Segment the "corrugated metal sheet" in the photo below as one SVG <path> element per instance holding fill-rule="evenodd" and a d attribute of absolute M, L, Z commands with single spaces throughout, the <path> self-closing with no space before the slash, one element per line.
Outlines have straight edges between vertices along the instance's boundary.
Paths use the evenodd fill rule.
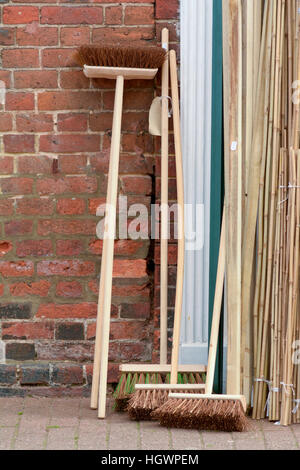
<path fill-rule="evenodd" d="M 180 68 L 183 157 L 185 192 L 185 202 L 191 205 L 187 208 L 185 220 L 188 230 L 188 240 L 186 240 L 186 253 L 184 287 L 183 316 L 181 335 L 180 363 L 205 363 L 207 359 L 209 297 L 209 243 L 210 209 L 210 188 L 211 122 L 212 52 L 212 30 L 213 4 L 212 0 L 181 0 L 180 9 L 180 39 L 181 49 L 180 54 L 181 64 Z M 196 243 L 190 242 L 191 232 L 197 228 L 197 238 Z"/>

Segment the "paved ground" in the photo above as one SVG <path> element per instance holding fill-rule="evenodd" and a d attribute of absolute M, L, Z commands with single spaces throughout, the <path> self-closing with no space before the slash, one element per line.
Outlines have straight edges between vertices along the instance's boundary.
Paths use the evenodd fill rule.
<path fill-rule="evenodd" d="M 153 450 L 183 450 L 221 449 L 240 450 L 281 449 L 296 450 L 300 448 L 300 425 L 294 425 L 287 428 L 275 425 L 267 421 L 253 422 L 253 431 L 245 433 L 223 433 L 190 431 L 174 429 L 170 430 L 161 427 L 155 422 L 131 422 L 126 414 L 109 412 L 107 420 L 103 421 L 96 418 L 96 412 L 89 409 L 89 400 L 85 398 L 56 399 L 48 398 L 0 398 L 0 450 L 34 450 L 41 449 L 58 450 L 62 449 L 97 450 L 134 450 L 138 449 Z"/>

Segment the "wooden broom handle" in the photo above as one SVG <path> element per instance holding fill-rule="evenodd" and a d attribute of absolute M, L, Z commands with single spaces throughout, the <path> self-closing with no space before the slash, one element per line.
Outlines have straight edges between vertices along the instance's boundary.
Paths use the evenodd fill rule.
<path fill-rule="evenodd" d="M 110 321 L 112 286 L 113 267 L 114 245 L 114 240 L 116 224 L 116 212 L 118 188 L 119 157 L 120 151 L 121 126 L 124 83 L 124 76 L 118 76 L 116 82 L 111 145 L 109 174 L 110 178 L 108 182 L 108 207 L 109 211 L 106 211 L 105 229 L 105 233 L 109 233 L 109 237 L 104 238 L 103 249 L 105 253 L 105 266 L 104 270 L 105 286 L 102 320 L 101 354 L 100 361 L 99 388 L 98 413 L 98 418 L 105 418 L 106 412 L 107 376 L 108 368 L 108 359 L 109 343 Z"/>
<path fill-rule="evenodd" d="M 184 188 L 183 177 L 182 156 L 180 119 L 179 98 L 177 73 L 176 54 L 174 50 L 171 50 L 169 55 L 170 65 L 171 88 L 172 100 L 173 117 L 174 135 L 176 170 L 178 216 L 178 237 L 177 260 L 177 273 L 176 290 L 173 335 L 170 384 L 176 384 L 177 382 L 179 351 L 180 337 L 180 331 L 182 311 L 183 285 L 184 267 L 184 252 L 185 248 L 184 231 Z"/>
<path fill-rule="evenodd" d="M 214 303 L 211 328 L 209 348 L 208 363 L 206 380 L 205 393 L 208 394 L 212 394 L 216 360 L 220 320 L 222 305 L 223 290 L 225 273 L 225 263 L 226 259 L 225 252 L 225 242 L 226 238 L 225 227 L 225 211 L 223 208 L 222 226 L 221 231 L 219 252 L 217 273 L 215 290 Z"/>
<path fill-rule="evenodd" d="M 168 297 L 168 221 L 168 147 L 168 106 L 169 80 L 169 61 L 167 56 L 162 68 L 162 100 L 161 123 L 161 196 L 161 231 L 160 254 L 160 364 L 167 364 L 167 319 Z M 169 33 L 167 28 L 162 29 L 162 45 L 167 52 L 168 48 Z"/>

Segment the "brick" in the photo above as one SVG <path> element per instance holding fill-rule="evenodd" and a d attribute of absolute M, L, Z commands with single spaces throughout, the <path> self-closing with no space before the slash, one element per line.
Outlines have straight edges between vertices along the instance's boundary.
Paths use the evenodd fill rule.
<path fill-rule="evenodd" d="M 3 9 L 3 24 L 22 24 L 31 23 L 35 21 L 39 21 L 39 8 L 31 6 L 5 6 Z"/>
<path fill-rule="evenodd" d="M 127 111 L 123 113 L 122 122 L 122 128 L 123 132 L 128 131 L 141 132 L 139 131 L 147 130 L 148 126 L 148 118 L 149 114 L 146 112 L 133 112 L 135 111 L 127 112 Z M 111 130 L 112 124 L 113 112 L 103 112 L 99 113 L 94 113 L 90 114 L 89 124 L 92 131 L 96 131 L 107 132 Z"/>
<path fill-rule="evenodd" d="M 13 303 L 5 304 L 1 303 L 0 306 L 0 318 L 3 319 L 27 319 L 31 318 L 31 304 L 28 303 L 24 304 Z"/>
<path fill-rule="evenodd" d="M 56 254 L 59 256 L 69 256 L 76 255 L 74 256 L 81 254 L 84 250 L 83 244 L 81 240 L 71 239 L 69 240 L 57 240 L 56 245 Z"/>
<path fill-rule="evenodd" d="M 23 195 L 32 193 L 32 189 L 33 181 L 31 178 L 24 178 L 13 177 L 9 178 L 2 178 L 0 182 L 1 192 L 3 194 L 18 194 Z"/>
<path fill-rule="evenodd" d="M 28 70 L 23 71 L 14 71 L 15 88 L 23 88 L 21 89 L 28 88 L 57 88 L 57 84 L 58 76 L 57 71 L 47 70 L 38 70 L 33 73 Z"/>
<path fill-rule="evenodd" d="M 20 282 L 12 284 L 9 287 L 11 295 L 23 297 L 30 296 L 46 297 L 48 294 L 51 286 L 50 282 L 43 280 L 32 282 Z"/>
<path fill-rule="evenodd" d="M 0 70 L 0 80 L 4 82 L 6 87 L 6 88 L 10 88 L 11 84 L 11 72 L 9 71 L 4 70 Z"/>
<path fill-rule="evenodd" d="M 66 220 L 64 217 L 63 219 L 39 220 L 38 223 L 38 227 L 37 231 L 39 236 L 47 236 L 53 233 L 67 235 L 88 235 L 95 234 L 96 230 L 96 221 L 90 219 L 82 220 L 84 219 L 72 220 Z"/>
<path fill-rule="evenodd" d="M 12 174 L 13 172 L 13 158 L 11 157 L 1 157 L 0 155 L 0 173 L 1 175 L 8 174 Z"/>
<path fill-rule="evenodd" d="M 150 135 L 142 133 L 138 135 L 134 134 L 123 134 L 122 139 L 122 151 L 125 152 L 139 154 L 149 153 L 153 153 L 154 149 L 153 144 L 153 139 Z"/>
<path fill-rule="evenodd" d="M 4 144 L 5 152 L 10 153 L 29 153 L 34 152 L 34 136 L 32 135 L 27 135 L 25 134 L 21 135 L 15 134 L 13 135 L 4 135 L 3 140 Z"/>
<path fill-rule="evenodd" d="M 149 109 L 153 98 L 153 90 L 144 90 L 140 91 L 134 90 L 126 90 L 124 94 L 124 109 L 129 110 L 140 110 Z M 103 101 L 104 109 L 108 109 L 113 110 L 114 104 L 114 92 L 108 91 L 103 92 Z"/>
<path fill-rule="evenodd" d="M 57 121 L 57 125 L 58 131 L 87 131 L 87 126 L 88 116 L 89 115 L 80 113 L 81 114 L 73 113 L 67 113 L 63 114 L 58 114 Z"/>
<path fill-rule="evenodd" d="M 90 86 L 90 79 L 84 76 L 81 69 L 80 71 L 76 70 L 61 70 L 60 75 L 60 85 L 62 89 L 80 89 L 78 90 L 89 88 Z"/>
<path fill-rule="evenodd" d="M 3 296 L 4 292 L 4 285 L 2 284 L 0 284 L 0 296 Z"/>
<path fill-rule="evenodd" d="M 0 257 L 2 257 L 4 256 L 12 250 L 13 246 L 11 242 L 3 240 L 0 240 Z"/>
<path fill-rule="evenodd" d="M 154 163 L 152 157 L 146 157 L 141 154 L 133 155 L 121 154 L 120 161 L 120 174 L 126 174 L 126 173 L 143 175 L 141 174 L 153 174 L 153 169 Z M 106 173 L 108 172 L 109 162 L 109 157 L 108 153 L 99 152 L 94 154 L 90 158 L 90 164 L 97 172 Z"/>
<path fill-rule="evenodd" d="M 5 108 L 7 111 L 16 110 L 33 110 L 34 108 L 34 95 L 33 93 L 23 92 L 7 92 L 5 96 Z"/>
<path fill-rule="evenodd" d="M 12 365 L 2 364 L 0 364 L 0 384 L 3 385 L 12 385 L 16 383 L 16 366 Z"/>
<path fill-rule="evenodd" d="M 81 362 L 82 361 L 93 361 L 93 347 L 92 343 L 74 342 L 61 341 L 57 342 L 49 341 L 51 342 L 39 341 L 35 341 L 35 345 L 37 353 L 37 359 L 44 361 L 72 361 L 76 362 L 79 358 Z M 57 389 L 55 389 L 55 393 L 57 397 Z M 80 395 L 82 394 L 82 390 L 80 390 Z"/>
<path fill-rule="evenodd" d="M 42 52 L 42 63 L 43 67 L 53 68 L 66 67 L 76 66 L 77 65 L 73 58 L 74 54 L 74 49 L 62 49 L 60 48 L 56 49 L 50 48 L 52 49 L 44 49 Z"/>
<path fill-rule="evenodd" d="M 18 257 L 37 256 L 35 257 L 48 256 L 53 254 L 52 241 L 43 239 L 41 240 L 27 240 L 16 242 L 16 253 Z"/>
<path fill-rule="evenodd" d="M 15 220 L 17 221 L 6 222 L 5 225 L 5 234 L 9 236 L 14 236 L 30 234 L 32 232 L 33 224 L 32 226 L 32 221 L 28 220 Z"/>
<path fill-rule="evenodd" d="M 58 91 L 56 92 L 43 92 L 38 95 L 38 104 L 39 110 L 84 110 L 94 110 L 100 107 L 101 103 L 101 93 L 97 91 Z"/>
<path fill-rule="evenodd" d="M 71 276 L 86 276 L 93 275 L 95 271 L 95 267 L 94 262 L 89 261 L 69 260 L 54 260 L 52 261 L 40 261 L 37 265 L 37 274 L 41 276 L 50 276 L 54 275 Z M 0 273 L 1 271 L 1 261 L 0 263 Z"/>
<path fill-rule="evenodd" d="M 23 27 L 18 26 L 16 33 L 16 41 L 18 45 L 23 46 L 54 46 L 58 44 L 58 28 L 52 27 L 40 27 L 37 23 L 33 23 Z"/>
<path fill-rule="evenodd" d="M 14 220 L 6 222 L 5 221 L 4 227 L 4 231 L 6 236 L 16 236 L 32 234 L 33 226 L 33 222 L 34 221 L 25 219 L 23 220 Z"/>
<path fill-rule="evenodd" d="M 151 177 L 147 176 L 121 176 L 120 181 L 121 179 L 121 184 L 122 192 L 125 194 L 141 194 L 150 195 L 152 192 L 152 181 Z"/>
<path fill-rule="evenodd" d="M 136 319 L 148 319 L 150 316 L 150 303 L 126 304 L 128 303 L 121 305 L 121 309 L 120 316 L 121 318 Z"/>
<path fill-rule="evenodd" d="M 131 362 L 140 361 L 150 361 L 150 355 L 146 343 L 142 342 L 129 342 L 121 341 L 119 347 L 117 360 L 124 361 L 133 361 Z"/>
<path fill-rule="evenodd" d="M 169 41 L 172 42 L 177 42 L 179 39 L 179 31 L 178 22 L 176 21 L 172 22 L 168 21 L 169 22 L 162 22 L 156 23 L 156 38 L 161 38 L 162 30 L 164 28 L 168 28 L 169 34 Z M 173 45 L 172 48 L 173 50 Z"/>
<path fill-rule="evenodd" d="M 4 113 L 2 112 L 0 116 L 0 130 L 1 132 L 10 131 L 12 130 L 12 115 L 8 113 Z"/>
<path fill-rule="evenodd" d="M 147 245 L 144 241 L 136 240 L 116 240 L 114 246 L 114 252 L 116 256 L 128 256 L 132 257 L 137 256 L 144 252 L 146 256 L 148 250 Z M 102 254 L 103 244 L 102 240 L 97 239 L 89 242 L 89 251 L 93 254 Z"/>
<path fill-rule="evenodd" d="M 114 264 L 113 275 L 114 278 L 141 278 L 147 276 L 146 267 L 146 261 L 141 259 L 137 260 L 125 260 L 117 259 Z"/>
<path fill-rule="evenodd" d="M 105 10 L 105 25 L 118 25 L 122 24 L 122 6 L 112 6 L 110 7 L 106 7 Z"/>
<path fill-rule="evenodd" d="M 97 191 L 97 181 L 95 177 L 83 176 L 68 176 L 63 178 L 47 178 L 39 179 L 37 183 L 37 192 L 43 195 L 50 194 L 85 193 L 93 193 Z"/>
<path fill-rule="evenodd" d="M 154 10 L 153 6 L 128 6 L 125 10 L 125 14 L 124 21 L 125 25 L 145 25 L 154 24 Z"/>
<path fill-rule="evenodd" d="M 82 366 L 76 364 L 72 365 L 64 365 L 60 364 L 59 366 L 54 366 L 52 373 L 52 382 L 60 384 L 66 384 L 70 385 L 81 384 L 83 383 L 83 371 Z"/>
<path fill-rule="evenodd" d="M 63 155 L 58 157 L 58 164 L 59 172 L 62 173 L 69 174 L 73 174 L 86 173 L 87 171 L 87 157 L 84 155 L 77 155 L 71 154 L 73 155 Z"/>
<path fill-rule="evenodd" d="M 13 201 L 11 200 L 5 199 L 7 200 L 0 200 L 0 216 L 11 215 L 13 214 Z"/>
<path fill-rule="evenodd" d="M 156 6 L 155 15 L 157 19 L 170 19 L 177 18 L 179 13 L 178 14 L 179 6 L 179 1 L 177 0 L 156 0 Z"/>
<path fill-rule="evenodd" d="M 39 216 L 51 215 L 53 212 L 53 201 L 49 198 L 25 198 L 21 199 L 16 199 L 15 205 L 16 207 L 16 214 L 31 215 L 41 215 Z"/>
<path fill-rule="evenodd" d="M 35 359 L 35 348 L 34 344 L 26 343 L 7 343 L 6 346 L 6 358 L 8 359 L 20 361 L 29 360 Z"/>
<path fill-rule="evenodd" d="M 50 372 L 48 364 L 32 364 L 28 365 L 20 365 L 20 385 L 48 385 L 50 380 Z"/>
<path fill-rule="evenodd" d="M 38 318 L 44 317 L 47 318 L 93 318 L 96 316 L 97 308 L 97 304 L 85 302 L 86 303 L 74 304 L 41 304 L 38 309 L 36 316 Z"/>
<path fill-rule="evenodd" d="M 86 134 L 84 135 L 65 134 L 61 135 L 44 135 L 40 136 L 40 151 L 46 152 L 63 153 L 74 152 L 79 151 L 94 152 L 99 150 L 100 146 L 100 137 L 97 135 L 90 135 Z"/>
<path fill-rule="evenodd" d="M 15 40 L 15 29 L 13 28 L 2 28 L 1 26 L 0 31 L 0 45 L 4 46 L 5 45 L 13 45 Z"/>
<path fill-rule="evenodd" d="M 16 117 L 16 127 L 18 132 L 30 132 L 34 133 L 43 132 L 49 132 L 53 131 L 53 116 L 49 114 L 43 113 L 37 113 L 39 114 L 33 113 L 18 113 Z"/>
<path fill-rule="evenodd" d="M 90 25 L 98 24 L 102 24 L 103 20 L 103 14 L 102 7 L 65 7 L 49 6 L 41 8 L 41 24 L 59 24 L 63 25 L 70 24 L 92 24 Z"/>
<path fill-rule="evenodd" d="M 56 209 L 58 214 L 63 215 L 80 215 L 84 213 L 85 211 L 85 200 L 81 199 L 77 199 L 71 198 L 73 199 L 61 199 L 57 201 L 57 204 Z"/>
<path fill-rule="evenodd" d="M 71 27 L 67 28 L 61 28 L 60 36 L 61 42 L 62 45 L 67 46 L 84 45 L 89 43 L 90 31 L 89 27 Z"/>
<path fill-rule="evenodd" d="M 153 26 L 139 27 L 138 28 L 134 27 L 113 27 L 97 28 L 93 28 L 92 37 L 93 43 L 99 43 L 103 41 L 118 41 L 122 42 L 133 41 L 139 41 L 143 40 L 148 41 L 154 39 L 155 35 L 155 31 Z"/>
<path fill-rule="evenodd" d="M 9 340 L 16 339 L 20 340 L 35 339 L 53 339 L 54 335 L 54 326 L 52 322 L 23 322 L 3 322 L 2 327 L 2 340 Z"/>
<path fill-rule="evenodd" d="M 7 49 L 2 51 L 2 66 L 5 68 L 35 68 L 39 66 L 39 57 L 37 49 L 23 49 Z"/>
<path fill-rule="evenodd" d="M 60 323 L 62 324 L 57 324 L 56 327 L 55 338 L 61 340 L 83 340 L 84 338 L 84 327 L 83 323 Z"/>
<path fill-rule="evenodd" d="M 23 156 L 18 158 L 18 169 L 19 173 L 24 174 L 40 175 L 41 174 L 52 174 L 53 168 L 53 159 L 45 156 Z"/>
<path fill-rule="evenodd" d="M 3 277 L 23 277 L 32 276 L 34 272 L 34 266 L 32 262 L 30 261 L 20 261 L 16 262 L 12 261 L 0 261 L 0 272 Z"/>

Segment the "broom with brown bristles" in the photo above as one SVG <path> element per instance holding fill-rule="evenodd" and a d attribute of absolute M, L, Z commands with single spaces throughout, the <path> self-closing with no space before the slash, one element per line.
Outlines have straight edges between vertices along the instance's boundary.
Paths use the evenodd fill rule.
<path fill-rule="evenodd" d="M 98 408 L 98 418 L 104 418 L 106 414 L 106 400 L 110 320 L 114 247 L 114 242 L 116 226 L 116 212 L 118 185 L 122 111 L 123 102 L 124 80 L 139 79 L 153 79 L 164 62 L 166 54 L 164 49 L 157 47 L 137 47 L 127 46 L 97 45 L 91 46 L 82 46 L 77 50 L 75 59 L 84 69 L 84 73 L 87 77 L 95 79 L 100 78 L 115 79 L 116 84 L 113 121 L 107 193 L 103 249 L 100 279 L 94 359 L 91 400 L 91 408 Z"/>

